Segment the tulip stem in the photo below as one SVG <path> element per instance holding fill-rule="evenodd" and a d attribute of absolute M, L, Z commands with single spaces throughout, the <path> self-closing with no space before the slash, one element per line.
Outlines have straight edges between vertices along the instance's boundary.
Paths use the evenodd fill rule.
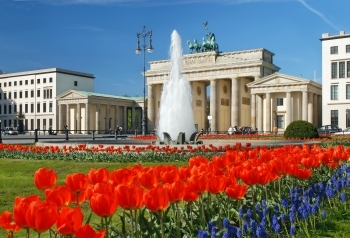
<path fill-rule="evenodd" d="M 175 203 L 176 207 L 176 215 L 177 231 L 177 236 L 178 238 L 182 237 L 180 235 L 180 223 L 179 208 L 178 203 Z"/>
<path fill-rule="evenodd" d="M 131 237 L 133 238 L 134 236 L 134 222 L 132 210 L 130 210 L 131 224 Z"/>
<path fill-rule="evenodd" d="M 160 211 L 160 220 L 161 226 L 162 238 L 164 238 L 164 232 L 163 217 L 163 211 Z"/>
<path fill-rule="evenodd" d="M 108 238 L 109 237 L 108 226 L 107 216 L 103 218 L 105 218 L 106 234 L 106 238 Z"/>
<path fill-rule="evenodd" d="M 27 238 L 31 237 L 29 235 L 29 230 L 30 232 L 29 228 L 26 228 L 26 238 Z"/>

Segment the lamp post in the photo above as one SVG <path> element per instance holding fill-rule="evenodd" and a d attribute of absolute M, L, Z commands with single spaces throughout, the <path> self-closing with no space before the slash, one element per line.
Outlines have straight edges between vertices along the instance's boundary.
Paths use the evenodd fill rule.
<path fill-rule="evenodd" d="M 143 101 L 144 103 L 142 117 L 142 134 L 143 136 L 146 135 L 146 109 L 145 111 L 146 105 L 146 100 L 145 95 L 146 91 L 145 86 L 146 86 L 145 65 L 145 56 L 146 48 L 148 52 L 151 53 L 153 52 L 152 41 L 152 31 L 146 31 L 146 26 L 143 26 L 143 30 L 141 32 L 137 33 L 137 43 L 136 54 L 140 54 L 142 50 L 143 52 L 143 77 L 144 81 L 143 86 L 144 86 L 143 93 Z M 146 38 L 149 37 L 149 45 L 147 48 L 146 42 Z M 140 49 L 140 38 L 143 38 L 143 43 Z"/>

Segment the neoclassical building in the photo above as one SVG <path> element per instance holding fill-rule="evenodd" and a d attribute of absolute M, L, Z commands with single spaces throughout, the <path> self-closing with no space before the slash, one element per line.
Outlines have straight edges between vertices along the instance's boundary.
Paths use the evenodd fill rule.
<path fill-rule="evenodd" d="M 209 120 L 211 131 L 226 131 L 229 126 L 251 126 L 265 132 L 270 132 L 275 125 L 282 131 L 294 120 L 308 120 L 316 125 L 320 125 L 321 101 L 321 85 L 312 81 L 277 73 L 280 68 L 273 64 L 273 53 L 263 48 L 250 50 L 220 53 L 214 52 L 216 51 L 183 55 L 183 76 L 189 80 L 193 90 L 193 109 L 195 121 L 197 128 L 205 128 L 206 120 Z M 148 128 L 154 129 L 157 124 L 157 118 L 159 111 L 162 88 L 164 81 L 169 79 L 170 65 L 170 60 L 150 61 L 150 68 L 146 73 L 148 89 Z M 207 91 L 210 91 L 210 105 L 207 104 Z M 206 114 L 209 105 L 210 115 Z"/>

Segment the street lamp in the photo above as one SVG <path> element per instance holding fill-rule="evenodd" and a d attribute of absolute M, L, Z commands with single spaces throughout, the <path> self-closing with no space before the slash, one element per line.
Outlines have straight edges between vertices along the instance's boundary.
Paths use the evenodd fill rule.
<path fill-rule="evenodd" d="M 145 111 L 146 106 L 146 102 L 145 95 L 146 91 L 145 87 L 146 83 L 145 68 L 145 56 L 146 48 L 148 52 L 151 53 L 153 52 L 152 41 L 152 31 L 146 31 L 146 26 L 143 26 L 143 30 L 141 32 L 137 33 L 137 43 L 136 54 L 140 54 L 142 50 L 143 52 L 143 76 L 144 82 L 143 84 L 144 88 L 143 92 L 144 102 L 142 117 L 142 134 L 143 136 L 146 135 L 146 109 Z M 149 46 L 147 47 L 146 43 L 146 39 L 149 35 Z M 140 37 L 144 38 L 143 39 L 143 46 L 142 44 L 140 49 Z"/>

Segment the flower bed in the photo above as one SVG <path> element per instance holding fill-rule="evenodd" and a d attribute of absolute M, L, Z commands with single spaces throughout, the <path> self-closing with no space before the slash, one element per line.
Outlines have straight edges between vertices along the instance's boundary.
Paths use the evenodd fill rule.
<path fill-rule="evenodd" d="M 350 176 L 348 162 L 350 151 L 342 146 L 323 148 L 319 146 L 287 146 L 271 149 L 260 147 L 252 149 L 243 147 L 239 144 L 226 150 L 224 154 L 214 155 L 210 159 L 202 155 L 192 156 L 189 160 L 187 166 L 177 167 L 172 165 L 144 166 L 140 165 L 110 171 L 103 168 L 97 170 L 91 169 L 88 174 L 77 173 L 67 175 L 64 184 L 56 185 L 57 177 L 55 171 L 45 168 L 39 169 L 34 175 L 34 181 L 37 188 L 43 191 L 45 199 L 41 200 L 38 195 L 30 195 L 23 197 L 16 197 L 13 211 L 2 212 L 0 216 L 0 226 L 12 234 L 20 229 L 25 229 L 27 233 L 36 232 L 40 236 L 48 233 L 72 237 L 171 237 L 209 237 L 254 237 L 264 237 L 276 235 L 310 237 L 310 230 L 320 226 L 324 219 L 323 209 L 326 207 L 339 208 L 346 202 L 346 193 Z M 0 153 L 7 155 L 27 152 L 41 154 L 49 153 L 52 157 L 55 153 L 62 153 L 69 157 L 81 153 L 119 154 L 101 146 L 86 152 L 85 146 L 78 146 L 77 152 L 72 148 L 65 148 L 62 152 L 55 148 L 8 147 L 3 144 Z M 80 207 L 87 203 L 94 216 L 101 217 L 101 224 L 83 224 L 84 218 Z M 111 223 L 111 216 L 118 216 L 121 222 L 118 226 Z"/>

